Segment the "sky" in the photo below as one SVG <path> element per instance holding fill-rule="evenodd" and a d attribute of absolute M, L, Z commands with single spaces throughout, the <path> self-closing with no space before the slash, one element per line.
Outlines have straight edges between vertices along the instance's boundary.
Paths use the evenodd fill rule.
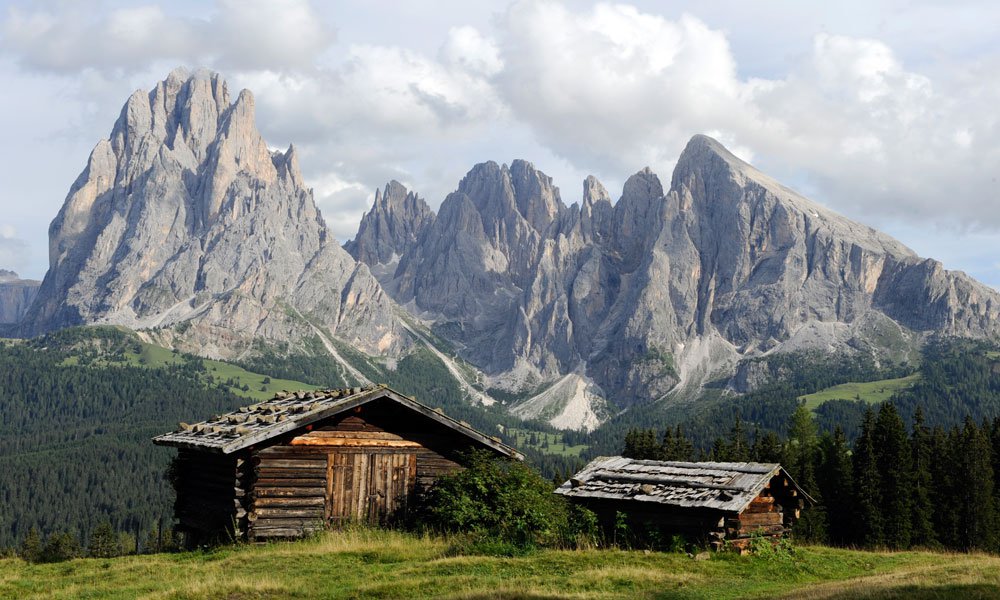
<path fill-rule="evenodd" d="M 1000 111 L 1000 2 L 899 0 L 826 3 L 787 1 L 563 2 L 547 1 L 218 0 L 214 2 L 0 1 L 0 128 L 0 266 L 40 280 L 48 264 L 47 229 L 97 141 L 107 137 L 126 99 L 136 89 L 149 90 L 176 66 L 215 69 L 227 79 L 232 93 L 247 87 L 255 93 L 258 127 L 272 148 L 297 147 L 303 172 L 331 229 L 340 241 L 351 239 L 377 188 L 396 178 L 436 207 L 476 162 L 527 159 L 553 178 L 567 204 L 579 201 L 585 176 L 595 174 L 616 198 L 626 177 L 649 165 L 667 185 L 678 154 L 693 134 L 708 133 L 756 167 L 830 208 L 893 235 L 918 252 L 1000 288 Z"/>

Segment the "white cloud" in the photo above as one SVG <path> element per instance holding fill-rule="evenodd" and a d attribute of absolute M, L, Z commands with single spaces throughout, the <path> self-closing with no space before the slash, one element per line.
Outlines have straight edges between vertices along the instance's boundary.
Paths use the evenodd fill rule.
<path fill-rule="evenodd" d="M 689 15 L 673 21 L 623 5 L 599 4 L 589 11 L 576 12 L 557 2 L 522 2 L 512 6 L 501 22 L 500 47 L 505 69 L 497 76 L 498 86 L 517 117 L 532 125 L 540 140 L 571 161 L 595 170 L 632 172 L 648 164 L 661 170 L 670 166 L 691 134 L 713 129 L 730 130 L 748 109 L 741 99 L 743 91 L 725 35 Z"/>
<path fill-rule="evenodd" d="M 0 224 L 0 269 L 4 269 L 18 271 L 24 267 L 28 262 L 30 250 L 28 244 L 23 240 L 17 237 L 17 232 L 15 228 L 8 224 Z"/>
<path fill-rule="evenodd" d="M 334 41 L 333 30 L 324 25 L 306 0 L 218 0 L 212 13 L 206 17 L 169 15 L 158 5 L 119 8 L 103 13 L 88 4 L 60 4 L 58 14 L 42 9 L 23 10 L 11 6 L 2 26 L 0 49 L 16 54 L 23 66 L 37 70 L 70 73 L 88 70 L 135 72 L 158 60 L 215 66 L 221 68 L 278 69 L 308 66 Z"/>

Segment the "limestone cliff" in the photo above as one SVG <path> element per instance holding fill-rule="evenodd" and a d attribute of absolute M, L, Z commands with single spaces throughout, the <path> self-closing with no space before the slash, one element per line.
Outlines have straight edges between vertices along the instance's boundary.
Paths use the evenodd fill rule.
<path fill-rule="evenodd" d="M 254 124 L 254 95 L 244 89 L 233 103 L 225 82 L 215 73 L 176 70 L 149 92 L 137 91 L 128 99 L 108 138 L 99 142 L 50 228 L 50 268 L 22 327 L 28 334 L 84 323 L 113 323 L 135 328 L 164 328 L 184 322 L 184 336 L 169 341 L 211 355 L 230 356 L 247 348 L 253 338 L 293 341 L 322 332 L 370 353 L 397 352 L 410 341 L 394 317 L 392 303 L 364 265 L 353 260 L 331 237 L 300 173 L 294 146 L 283 152 L 271 152 Z"/>

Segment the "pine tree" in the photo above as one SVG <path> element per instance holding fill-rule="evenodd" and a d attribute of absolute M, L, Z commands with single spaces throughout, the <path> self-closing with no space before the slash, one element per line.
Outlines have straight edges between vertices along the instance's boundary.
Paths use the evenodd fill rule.
<path fill-rule="evenodd" d="M 957 477 L 964 483 L 965 493 L 958 498 L 961 518 L 958 543 L 959 547 L 967 550 L 974 549 L 992 549 L 995 542 L 994 536 L 996 523 L 993 501 L 993 469 L 990 443 L 984 431 L 980 429 L 971 417 L 967 417 L 959 439 Z"/>
<path fill-rule="evenodd" d="M 853 479 L 851 458 L 846 436 L 839 424 L 832 435 L 824 435 L 820 442 L 821 466 L 817 474 L 820 491 L 826 506 L 828 529 L 828 536 L 831 542 L 837 544 L 847 544 L 850 540 L 850 531 L 854 513 L 853 508 Z"/>
<path fill-rule="evenodd" d="M 804 404 L 800 404 L 792 415 L 789 430 L 789 437 L 786 446 L 784 463 L 791 475 L 802 488 L 815 497 L 819 494 L 815 472 L 818 444 L 816 426 L 811 413 Z"/>
<path fill-rule="evenodd" d="M 728 443 L 726 449 L 727 461 L 745 462 L 750 459 L 750 452 L 749 445 L 740 415 L 736 413 L 734 424 L 731 429 Z"/>
<path fill-rule="evenodd" d="M 693 461 L 695 452 L 694 443 L 684 432 L 681 426 L 677 424 L 673 437 L 674 445 L 673 454 L 661 456 L 663 460 L 676 461 Z"/>
<path fill-rule="evenodd" d="M 811 411 L 802 402 L 793 413 L 789 429 L 789 437 L 785 453 L 785 465 L 792 477 L 817 502 L 812 507 L 808 507 L 796 523 L 794 532 L 798 538 L 811 542 L 823 542 L 826 538 L 826 513 L 822 495 L 817 484 L 816 473 L 819 451 L 816 427 Z"/>
<path fill-rule="evenodd" d="M 31 562 L 38 562 L 41 556 L 42 546 L 41 539 L 36 528 L 33 525 L 29 530 L 19 549 L 19 556 L 26 561 Z"/>
<path fill-rule="evenodd" d="M 874 430 L 874 444 L 879 475 L 881 500 L 880 507 L 881 511 L 884 543 L 890 547 L 899 549 L 909 547 L 912 533 L 911 464 L 912 448 L 903 422 L 893 404 L 885 401 L 880 408 Z"/>
<path fill-rule="evenodd" d="M 932 501 L 935 506 L 945 507 L 945 509 L 934 511 L 933 516 L 935 533 L 938 541 L 948 548 L 959 548 L 959 533 L 961 522 L 960 512 L 957 507 L 957 499 L 964 495 L 964 483 L 960 480 L 958 471 L 960 440 L 961 436 L 958 428 L 952 428 L 949 433 L 940 427 L 934 427 L 931 435 L 934 460 L 931 468 L 934 484 L 931 490 Z"/>
<path fill-rule="evenodd" d="M 913 429 L 911 438 L 912 476 L 912 543 L 919 546 L 930 547 L 937 545 L 937 538 L 934 528 L 934 505 L 932 497 L 934 480 L 931 470 L 933 451 L 931 433 L 924 423 L 923 411 L 918 406 L 914 415 Z"/>
<path fill-rule="evenodd" d="M 877 546 L 883 543 L 882 517 L 880 508 L 882 504 L 880 479 L 874 438 L 875 414 L 870 408 L 865 412 L 860 435 L 856 441 L 853 454 L 854 492 L 855 521 L 854 542 L 864 546 Z"/>
<path fill-rule="evenodd" d="M 118 537 L 109 520 L 104 520 L 96 526 L 91 534 L 87 552 L 89 556 L 97 558 L 110 558 L 121 554 L 118 544 Z"/>
<path fill-rule="evenodd" d="M 756 462 L 769 463 L 774 463 L 781 462 L 783 451 L 781 440 L 775 432 L 771 431 L 762 434 L 758 431 L 755 437 L 753 445 L 751 449 L 751 459 Z"/>
<path fill-rule="evenodd" d="M 656 432 L 652 429 L 635 429 L 630 431 L 626 434 L 625 443 L 622 456 L 635 459 L 656 459 L 659 457 L 660 445 L 657 440 Z"/>
<path fill-rule="evenodd" d="M 43 562 L 58 562 L 68 560 L 79 557 L 81 553 L 80 542 L 74 534 L 67 532 L 58 532 L 50 535 L 41 551 L 40 560 Z"/>

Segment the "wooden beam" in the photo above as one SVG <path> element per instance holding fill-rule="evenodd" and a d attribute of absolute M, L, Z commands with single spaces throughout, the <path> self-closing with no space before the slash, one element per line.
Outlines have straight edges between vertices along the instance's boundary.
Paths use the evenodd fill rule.
<path fill-rule="evenodd" d="M 396 440 L 392 439 L 363 439 L 299 437 L 291 440 L 290 444 L 294 446 L 329 447 L 376 448 L 419 448 L 423 446 L 420 443 L 401 439 Z"/>

